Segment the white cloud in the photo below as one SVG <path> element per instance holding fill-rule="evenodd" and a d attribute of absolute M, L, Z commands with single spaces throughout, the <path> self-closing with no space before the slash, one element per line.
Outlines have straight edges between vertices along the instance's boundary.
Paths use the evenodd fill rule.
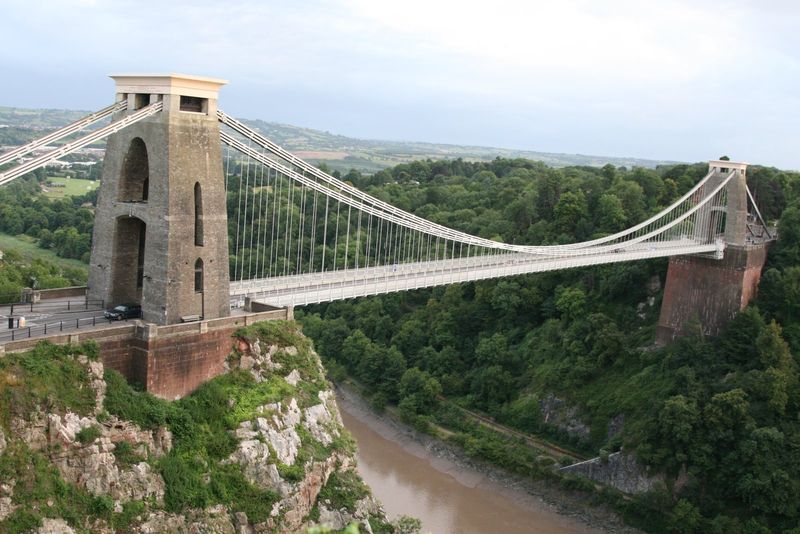
<path fill-rule="evenodd" d="M 613 9 L 605 2 L 599 9 L 594 2 L 579 0 L 553 2 L 540 1 L 498 0 L 491 2 L 408 0 L 401 2 L 376 2 L 369 0 L 342 0 L 355 14 L 404 36 L 406 42 L 422 42 L 430 48 L 440 48 L 477 62 L 477 66 L 489 65 L 499 69 L 521 69 L 533 75 L 562 75 L 585 78 L 597 76 L 641 84 L 693 78 L 748 53 L 735 36 L 744 20 L 735 11 L 722 18 L 712 9 L 685 2 L 613 2 Z M 410 53 L 418 52 L 413 46 Z"/>
<path fill-rule="evenodd" d="M 769 153 L 769 161 L 800 167 L 795 155 L 776 156 L 776 148 L 800 142 L 793 126 L 800 111 L 796 89 L 800 84 L 800 8 L 792 1 L 722 0 L 597 1 L 583 0 L 478 1 L 467 0 L 313 0 L 309 1 L 205 0 L 53 0 L 41 3 L 5 0 L 0 26 L 0 58 L 7 82 L 0 90 L 0 104 L 98 108 L 110 97 L 107 73 L 125 71 L 185 72 L 227 78 L 232 82 L 223 90 L 224 107 L 242 115 L 293 122 L 353 135 L 495 145 L 500 144 L 587 153 L 605 152 L 677 159 L 703 159 L 710 144 L 736 144 L 752 162 Z M 44 85 L 58 88 L 26 92 L 24 88 Z M 719 125 L 736 125 L 730 133 Z"/>

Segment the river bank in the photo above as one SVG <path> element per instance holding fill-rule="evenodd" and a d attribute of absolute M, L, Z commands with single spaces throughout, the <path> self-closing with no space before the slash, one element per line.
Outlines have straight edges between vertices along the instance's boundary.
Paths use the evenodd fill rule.
<path fill-rule="evenodd" d="M 446 534 L 450 532 L 532 532 L 552 534 L 573 533 L 589 534 L 602 533 L 636 534 L 640 531 L 626 526 L 612 513 L 592 505 L 580 494 L 554 487 L 552 483 L 525 479 L 468 457 L 461 449 L 415 430 L 385 414 L 377 414 L 359 394 L 345 385 L 336 385 L 337 402 L 346 426 L 359 442 L 359 470 L 391 516 L 401 513 L 418 517 L 423 520 L 423 532 Z"/>

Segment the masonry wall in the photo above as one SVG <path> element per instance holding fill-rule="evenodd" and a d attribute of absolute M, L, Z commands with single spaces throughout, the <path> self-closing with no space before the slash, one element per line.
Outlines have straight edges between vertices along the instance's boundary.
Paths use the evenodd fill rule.
<path fill-rule="evenodd" d="M 23 289 L 23 302 L 36 302 L 42 300 L 73 297 L 77 298 L 86 296 L 87 290 L 87 286 L 75 286 L 73 287 L 58 288 L 41 290 L 35 290 Z"/>
<path fill-rule="evenodd" d="M 725 325 L 755 297 L 768 248 L 767 244 L 742 246 L 729 245 L 722 260 L 696 256 L 684 256 L 674 257 L 670 260 L 657 332 L 657 343 L 665 344 L 686 333 L 687 324 L 693 319 L 699 320 L 703 333 L 716 336 Z"/>
<path fill-rule="evenodd" d="M 224 372 L 224 363 L 232 349 L 232 335 L 235 328 L 227 328 L 211 332 L 179 335 L 153 340 L 147 355 L 147 390 L 163 398 L 173 399 L 185 396 L 206 381 Z"/>
<path fill-rule="evenodd" d="M 129 324 L 67 334 L 21 340 L 7 343 L 2 347 L 6 353 L 30 350 L 43 339 L 55 344 L 78 343 L 93 340 L 98 344 L 101 358 L 106 368 L 118 371 L 129 381 L 143 385 L 148 392 L 165 399 L 176 399 L 186 396 L 206 381 L 224 372 L 224 364 L 233 347 L 233 333 L 240 328 L 261 321 L 294 318 L 291 308 L 167 326 L 159 326 L 152 324 Z"/>
<path fill-rule="evenodd" d="M 215 115 L 178 111 L 177 98 L 165 98 L 166 110 L 109 136 L 97 205 L 89 273 L 89 297 L 94 300 L 104 300 L 108 306 L 137 301 L 142 307 L 143 319 L 154 324 L 177 324 L 184 317 L 197 315 L 209 319 L 228 316 L 230 307 L 226 201 L 218 121 Z M 195 241 L 195 184 L 200 184 L 203 237 L 201 245 Z M 131 183 L 143 177 L 147 179 L 147 197 L 133 198 Z M 199 259 L 202 265 L 201 292 L 195 286 L 195 266 Z M 142 279 L 138 280 L 139 243 L 144 240 Z M 144 170 L 133 172 L 131 168 L 141 166 Z M 123 117 L 128 112 L 122 111 L 115 118 Z"/>

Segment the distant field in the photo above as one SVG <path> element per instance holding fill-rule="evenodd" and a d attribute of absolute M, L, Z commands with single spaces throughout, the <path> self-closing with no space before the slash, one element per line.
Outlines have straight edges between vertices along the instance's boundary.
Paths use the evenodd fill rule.
<path fill-rule="evenodd" d="M 53 251 L 43 249 L 37 246 L 34 238 L 25 235 L 13 236 L 0 233 L 0 250 L 17 250 L 26 260 L 42 259 L 58 265 L 64 268 L 68 267 L 81 269 L 88 272 L 88 265 L 78 260 L 58 257 Z"/>
<path fill-rule="evenodd" d="M 350 155 L 346 152 L 338 151 L 316 151 L 300 150 L 293 153 L 298 157 L 305 159 L 334 160 L 341 160 L 346 158 Z"/>
<path fill-rule="evenodd" d="M 528 149 L 513 149 L 484 146 L 458 145 L 444 143 L 359 139 L 308 128 L 257 120 L 242 119 L 249 126 L 254 128 L 279 145 L 308 159 L 313 164 L 325 163 L 330 169 L 345 173 L 352 168 L 365 173 L 373 173 L 388 167 L 417 160 L 462 159 L 469 161 L 491 161 L 498 157 L 511 159 L 524 158 L 539 161 L 551 166 L 585 165 L 601 167 L 608 163 L 629 168 L 637 166 L 654 168 L 658 165 L 678 162 L 637 158 L 544 152 L 536 151 L 533 146 Z M 0 106 L 0 124 L 9 126 L 0 130 L 0 145 L 17 145 L 40 136 L 46 131 L 74 121 L 88 113 L 84 111 L 12 108 Z M 63 196 L 77 193 L 58 193 L 54 190 L 51 196 Z M 97 147 L 102 148 L 103 144 L 98 142 Z"/>
<path fill-rule="evenodd" d="M 85 194 L 94 190 L 99 186 L 99 181 L 88 180 L 62 177 L 48 177 L 46 181 L 56 184 L 64 184 L 64 187 L 51 187 L 43 186 L 46 190 L 44 194 L 50 198 L 62 198 L 68 196 L 76 196 Z"/>

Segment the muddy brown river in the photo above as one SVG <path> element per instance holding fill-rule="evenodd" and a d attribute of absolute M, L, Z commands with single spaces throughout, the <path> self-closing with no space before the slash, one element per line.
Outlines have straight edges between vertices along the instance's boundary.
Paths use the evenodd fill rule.
<path fill-rule="evenodd" d="M 390 520 L 404 514 L 422 519 L 422 532 L 436 534 L 495 534 L 534 533 L 538 534 L 593 533 L 601 532 L 571 518 L 558 514 L 542 501 L 520 490 L 507 488 L 491 480 L 476 470 L 456 464 L 454 461 L 433 456 L 423 446 L 372 414 L 360 403 L 343 398 L 340 394 L 337 400 L 345 427 L 351 432 L 358 444 L 358 470 L 375 495 L 383 504 Z"/>

